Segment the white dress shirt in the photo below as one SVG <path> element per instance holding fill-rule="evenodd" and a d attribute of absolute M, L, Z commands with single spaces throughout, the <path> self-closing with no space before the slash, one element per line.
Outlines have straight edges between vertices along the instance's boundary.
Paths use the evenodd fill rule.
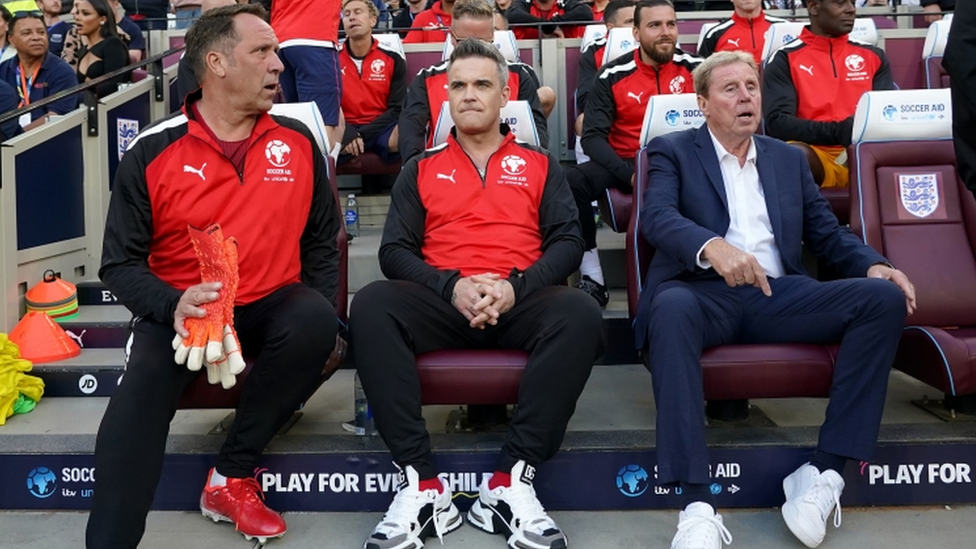
<path fill-rule="evenodd" d="M 709 134 L 713 142 L 720 165 L 728 205 L 730 224 L 724 239 L 731 245 L 755 256 L 767 276 L 773 278 L 785 275 L 780 253 L 775 241 L 756 165 L 756 149 L 754 139 L 750 139 L 750 143 L 745 163 L 740 167 L 738 158 L 728 152 L 709 129 Z M 699 266 L 706 269 L 712 266 L 701 256 L 705 246 L 701 247 L 697 261 Z"/>

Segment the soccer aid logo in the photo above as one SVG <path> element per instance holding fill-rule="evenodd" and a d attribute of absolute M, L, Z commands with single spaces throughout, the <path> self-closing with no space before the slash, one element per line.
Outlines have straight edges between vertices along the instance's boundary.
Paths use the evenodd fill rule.
<path fill-rule="evenodd" d="M 516 155 L 507 155 L 501 160 L 502 169 L 508 174 L 514 176 L 520 175 L 527 169 L 527 161 Z"/>
<path fill-rule="evenodd" d="M 371 64 L 371 69 L 374 74 L 380 74 L 384 70 L 385 64 L 381 59 L 375 59 Z"/>
<path fill-rule="evenodd" d="M 634 464 L 623 466 L 616 475 L 616 485 L 619 491 L 626 497 L 637 497 L 643 495 L 649 487 L 649 476 L 646 470 L 641 466 Z"/>
<path fill-rule="evenodd" d="M 278 139 L 267 142 L 265 154 L 268 161 L 273 165 L 280 168 L 286 166 L 290 161 L 290 155 L 291 151 L 289 145 Z"/>
<path fill-rule="evenodd" d="M 890 121 L 894 121 L 897 116 L 897 108 L 892 105 L 887 105 L 883 110 L 883 115 L 886 120 Z"/>
<path fill-rule="evenodd" d="M 29 472 L 26 481 L 26 485 L 28 490 L 34 497 L 42 499 L 50 497 L 55 491 L 57 482 L 57 478 L 54 472 L 45 467 L 37 467 Z"/>
<path fill-rule="evenodd" d="M 672 94 L 679 94 L 683 92 L 685 83 L 686 81 L 684 77 L 679 75 L 672 79 L 669 86 L 670 90 Z"/>
<path fill-rule="evenodd" d="M 673 127 L 677 126 L 680 120 L 680 115 L 679 111 L 673 109 L 668 111 L 665 115 L 665 120 L 668 125 L 669 126 Z"/>
<path fill-rule="evenodd" d="M 864 58 L 857 54 L 853 54 L 848 56 L 845 60 L 845 64 L 848 69 L 853 72 L 860 72 L 864 68 L 865 62 Z"/>

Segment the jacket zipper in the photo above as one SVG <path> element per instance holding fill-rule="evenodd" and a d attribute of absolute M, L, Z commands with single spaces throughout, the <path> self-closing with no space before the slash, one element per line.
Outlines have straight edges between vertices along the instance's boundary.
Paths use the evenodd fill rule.
<path fill-rule="evenodd" d="M 232 165 L 233 168 L 238 177 L 240 186 L 244 186 L 244 173 L 238 170 L 231 160 L 224 154 L 222 150 L 217 147 L 212 143 L 197 136 L 191 136 L 204 142 L 209 146 L 218 152 L 219 155 Z M 248 145 L 245 155 L 250 151 L 254 143 L 258 142 L 266 134 L 268 130 L 265 130 L 259 135 L 252 139 L 252 143 Z"/>
<path fill-rule="evenodd" d="M 486 177 L 489 165 L 494 155 L 498 152 L 497 150 L 489 156 L 487 160 L 484 174 L 482 174 L 477 165 L 469 155 L 462 148 L 461 150 L 472 165 L 476 170 L 477 174 L 478 173 L 482 183 L 482 188 L 485 189 L 486 187 Z"/>
<path fill-rule="evenodd" d="M 829 55 L 831 62 L 834 79 L 838 77 L 836 69 L 835 61 L 833 57 L 833 51 L 832 42 L 828 42 L 830 55 Z"/>
<path fill-rule="evenodd" d="M 754 51 L 756 47 L 756 45 L 753 21 L 751 18 L 749 21 L 750 30 L 750 34 L 752 42 L 752 47 Z"/>

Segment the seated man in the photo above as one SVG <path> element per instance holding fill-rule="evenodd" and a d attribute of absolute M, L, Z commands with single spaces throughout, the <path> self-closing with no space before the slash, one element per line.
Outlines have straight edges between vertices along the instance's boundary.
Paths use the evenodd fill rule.
<path fill-rule="evenodd" d="M 442 349 L 491 348 L 526 350 L 530 355 L 520 384 L 518 405 L 493 475 L 482 483 L 479 496 L 467 518 L 477 528 L 504 535 L 510 546 L 532 549 L 566 548 L 566 537 L 537 501 L 532 483 L 536 467 L 555 455 L 601 346 L 601 313 L 590 298 L 560 284 L 574 269 L 582 249 L 572 198 L 555 157 L 544 150 L 516 141 L 507 126 L 499 124 L 500 109 L 509 98 L 506 61 L 492 44 L 471 38 L 460 42 L 451 57 L 448 73 L 450 110 L 456 125 L 446 144 L 408 161 L 396 184 L 380 250 L 380 264 L 389 280 L 373 282 L 358 292 L 352 305 L 350 332 L 357 366 L 378 429 L 402 474 L 400 487 L 386 515 L 366 541 L 365 547 L 422 547 L 426 536 L 446 534 L 461 526 L 463 520 L 453 503 L 449 484 L 439 479 L 432 463 L 429 437 L 421 413 L 421 396 L 414 355 Z"/>
<path fill-rule="evenodd" d="M 582 136 L 582 129 L 586 99 L 591 88 L 597 72 L 602 66 L 607 41 L 606 37 L 601 37 L 586 46 L 580 53 L 578 64 L 576 102 L 578 115 L 575 123 L 576 137 Z M 602 12 L 603 20 L 608 32 L 615 27 L 633 28 L 635 0 L 611 0 Z"/>
<path fill-rule="evenodd" d="M 432 145 L 433 134 L 439 118 L 443 102 L 447 100 L 447 62 L 443 62 L 420 71 L 409 86 L 399 122 L 400 149 L 402 159 L 407 160 Z M 550 110 L 556 96 L 550 87 L 539 88 L 538 80 L 533 70 L 527 64 L 517 63 L 508 63 L 510 75 L 507 84 L 514 99 L 527 101 L 532 109 L 541 147 L 548 148 L 547 112 L 539 100 L 543 95 L 548 99 Z M 451 24 L 451 40 L 455 42 L 473 37 L 493 45 L 493 10 L 486 0 L 459 0 L 454 7 L 455 16 Z"/>
<path fill-rule="evenodd" d="M 423 43 L 428 42 L 441 43 L 446 39 L 452 24 L 455 4 L 455 0 L 438 0 L 429 8 L 416 15 L 411 25 L 412 28 L 403 39 L 403 43 Z"/>
<path fill-rule="evenodd" d="M 397 123 L 405 94 L 406 82 L 406 62 L 398 53 L 386 49 L 372 35 L 372 27 L 376 24 L 379 12 L 371 0 L 343 0 L 342 24 L 346 34 L 346 40 L 339 54 L 339 59 L 343 80 L 342 100 L 341 104 L 346 123 L 344 135 L 341 141 L 342 150 L 337 163 L 343 163 L 367 151 L 375 152 L 387 163 L 399 160 Z"/>
<path fill-rule="evenodd" d="M 45 23 L 39 11 L 17 12 L 13 15 L 8 27 L 8 41 L 17 50 L 17 55 L 0 64 L 0 79 L 15 89 L 20 100 L 17 107 L 23 107 L 76 86 L 78 82 L 75 72 L 67 64 L 48 52 L 48 39 Z M 38 108 L 20 118 L 20 125 L 26 130 L 30 130 L 46 122 L 50 115 L 64 115 L 77 108 L 77 97 L 72 95 L 61 99 L 42 108 Z"/>
<path fill-rule="evenodd" d="M 769 16 L 764 12 L 761 0 L 732 0 L 734 10 L 731 18 L 710 29 L 706 34 L 697 55 L 704 58 L 718 51 L 744 51 L 753 55 L 758 66 L 762 60 L 762 54 L 765 43 L 765 34 L 772 24 L 785 22 L 785 19 Z"/>
<path fill-rule="evenodd" d="M 596 246 L 596 227 L 591 204 L 611 186 L 630 194 L 634 179 L 634 158 L 639 148 L 640 135 L 648 99 L 652 95 L 689 93 L 693 90 L 692 71 L 700 59 L 686 54 L 676 47 L 678 32 L 675 12 L 670 0 L 639 0 L 634 11 L 633 32 L 639 46 L 632 55 L 623 55 L 600 69 L 587 96 L 582 138 L 583 151 L 591 160 L 568 169 L 566 176 L 574 195 L 579 212 L 585 251 L 580 269 L 581 279 L 577 287 L 594 297 L 602 308 L 607 305 L 609 298 Z"/>
<path fill-rule="evenodd" d="M 848 186 L 849 176 L 845 149 L 851 143 L 854 111 L 860 98 L 866 91 L 894 89 L 890 67 L 883 51 L 879 48 L 850 40 L 848 35 L 853 28 L 855 15 L 853 0 L 808 0 L 810 25 L 804 28 L 798 41 L 779 49 L 768 63 L 763 73 L 763 111 L 766 135 L 792 142 L 805 153 L 816 183 L 824 188 Z"/>
<path fill-rule="evenodd" d="M 252 473 L 266 445 L 321 380 L 338 331 L 335 308 L 339 277 L 337 237 L 341 223 L 322 154 L 308 129 L 298 121 L 269 115 L 282 64 L 275 53 L 278 44 L 261 5 L 247 4 L 217 8 L 203 15 L 186 34 L 187 53 L 202 88 L 187 98 L 183 114 L 142 130 L 119 164 L 107 219 L 100 278 L 136 317 L 127 348 L 127 370 L 105 413 L 96 438 L 95 463 L 99 472 L 86 536 L 89 549 L 138 546 L 162 470 L 169 426 L 182 391 L 200 375 L 201 360 L 214 361 L 209 344 L 203 357 L 204 337 L 190 341 L 189 357 L 184 356 L 189 335 L 198 336 L 208 324 L 220 338 L 219 318 L 232 319 L 244 353 L 257 358 L 243 386 L 235 420 L 201 494 L 201 511 L 210 518 L 230 522 L 247 538 L 262 541 L 285 534 L 285 521 L 265 505 Z M 227 240 L 217 239 L 218 261 L 202 261 L 194 228 L 207 228 L 211 238 L 220 231 Z M 231 334 L 225 337 L 223 355 L 241 360 Z M 213 282 L 212 271 L 225 275 L 226 283 Z M 174 335 L 180 348 L 174 361 Z"/>
<path fill-rule="evenodd" d="M 584 26 L 593 21 L 593 13 L 589 6 L 579 0 L 513 0 L 506 14 L 509 23 L 517 39 L 539 39 L 541 30 L 541 37 L 574 38 L 582 38 L 584 31 Z M 531 23 L 543 25 L 540 26 L 518 26 Z M 571 22 L 580 23 L 577 25 L 564 25 Z"/>
<path fill-rule="evenodd" d="M 423 11 L 431 8 L 433 4 L 433 0 L 405 0 L 401 5 L 400 9 L 392 19 L 390 27 L 393 30 L 397 30 L 401 38 L 405 38 L 410 28 L 414 26 L 414 20 Z"/>
<path fill-rule="evenodd" d="M 889 374 L 906 316 L 915 310 L 915 289 L 904 274 L 839 224 L 821 195 L 800 152 L 776 139 L 753 135 L 758 128 L 761 99 L 757 68 L 751 55 L 744 52 L 718 52 L 703 62 L 694 73 L 698 103 L 707 123 L 702 128 L 671 133 L 649 143 L 649 177 L 653 185 L 644 193 L 640 232 L 656 250 L 646 276 L 634 328 L 637 347 L 647 351 L 657 409 L 658 483 L 680 487 L 686 500 L 672 548 L 718 549 L 732 539 L 714 508 L 707 451 L 700 356 L 704 349 L 725 344 L 840 342 L 826 416 L 813 457 L 783 481 L 786 501 L 781 510 L 788 528 L 808 547 L 816 547 L 824 538 L 827 520 L 836 506 L 835 525 L 840 526 L 840 496 L 845 484 L 840 474 L 848 460 L 870 460 L 875 447 Z M 806 274 L 801 256 L 803 245 L 849 279 L 820 283 Z"/>

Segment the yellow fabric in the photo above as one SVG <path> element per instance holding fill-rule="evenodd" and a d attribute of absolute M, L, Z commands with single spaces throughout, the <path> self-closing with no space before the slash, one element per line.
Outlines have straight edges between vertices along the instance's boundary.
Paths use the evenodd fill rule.
<path fill-rule="evenodd" d="M 35 401 L 39 401 L 44 391 L 44 384 L 40 378 L 26 374 L 32 367 L 31 362 L 20 358 L 18 346 L 9 340 L 7 334 L 0 333 L 0 425 L 4 425 L 7 418 L 13 414 L 13 407 L 21 394 Z"/>
<path fill-rule="evenodd" d="M 836 163 L 838 158 L 846 149 L 844 147 L 828 146 L 819 146 L 811 145 L 810 147 L 819 158 L 824 169 L 825 178 L 820 188 L 840 187 L 844 187 L 848 186 L 849 180 L 849 171 L 845 161 L 843 164 Z"/>
<path fill-rule="evenodd" d="M 3 3 L 3 4 L 10 12 L 12 14 L 23 11 L 39 11 L 37 3 L 33 0 L 15 0 Z"/>

